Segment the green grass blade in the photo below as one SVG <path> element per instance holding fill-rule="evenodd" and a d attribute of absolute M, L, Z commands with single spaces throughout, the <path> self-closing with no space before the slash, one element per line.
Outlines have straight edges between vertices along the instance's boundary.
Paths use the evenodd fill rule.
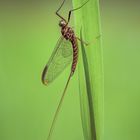
<path fill-rule="evenodd" d="M 86 93 L 87 93 L 86 95 L 87 101 L 85 105 L 87 105 L 88 108 L 87 108 L 89 112 L 88 111 L 89 119 L 88 117 L 89 125 L 89 129 L 88 127 L 90 134 L 90 136 L 88 133 L 88 139 L 91 139 L 96 140 L 96 132 L 95 121 L 94 112 L 92 96 L 92 91 L 90 82 L 89 67 L 87 58 L 85 50 L 84 46 L 85 47 L 83 43 L 81 41 L 81 47 L 82 59 L 84 67 L 85 82 L 86 86 Z M 80 38 L 83 39 L 82 34 L 82 29 L 81 31 Z M 82 114 L 85 116 L 84 111 Z M 81 108 L 82 111 L 83 110 L 85 108 Z M 84 125 L 84 121 L 83 119 L 83 123 Z M 82 89 L 81 93 L 83 91 Z M 83 99 L 79 100 L 82 101 L 82 100 Z M 80 103 L 83 104 L 83 102 Z M 83 98 L 83 95 L 82 96 Z"/>
<path fill-rule="evenodd" d="M 99 13 L 99 10 L 98 1 L 92 0 L 90 0 L 85 6 L 78 11 L 75 11 L 74 16 L 75 16 L 76 32 L 78 37 L 79 35 L 81 39 L 86 42 L 91 44 L 88 46 L 84 46 L 83 42 L 82 44 L 81 42 L 81 49 L 79 48 L 80 53 L 79 54 L 79 84 L 81 113 L 82 123 L 84 135 L 85 140 L 102 140 L 103 134 L 103 73 L 102 62 L 102 58 L 101 37 L 97 39 L 95 38 L 100 35 Z M 73 0 L 73 2 L 74 8 L 78 7 L 84 3 L 86 1 L 82 0 Z M 80 34 L 79 32 L 82 26 L 82 29 Z"/>

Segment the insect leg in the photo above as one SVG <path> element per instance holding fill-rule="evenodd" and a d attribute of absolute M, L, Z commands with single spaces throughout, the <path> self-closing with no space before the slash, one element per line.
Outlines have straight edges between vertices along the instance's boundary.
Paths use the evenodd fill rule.
<path fill-rule="evenodd" d="M 96 37 L 95 38 L 91 43 L 88 43 L 84 41 L 78 37 L 75 38 L 77 39 L 81 42 L 87 46 L 93 43 L 95 43 L 96 40 L 100 38 L 101 35 L 100 35 Z"/>
<path fill-rule="evenodd" d="M 62 4 L 60 6 L 56 12 L 56 15 L 65 21 L 67 20 L 65 19 L 58 13 L 64 4 L 65 2 L 65 0 L 63 0 Z"/>
<path fill-rule="evenodd" d="M 69 23 L 71 15 L 71 13 L 75 11 L 80 9 L 81 8 L 88 2 L 90 1 L 88 0 L 86 2 L 77 8 L 70 10 L 68 16 L 68 23 Z"/>
<path fill-rule="evenodd" d="M 90 44 L 88 43 L 87 43 L 78 37 L 75 38 L 77 39 L 81 42 L 87 46 Z"/>

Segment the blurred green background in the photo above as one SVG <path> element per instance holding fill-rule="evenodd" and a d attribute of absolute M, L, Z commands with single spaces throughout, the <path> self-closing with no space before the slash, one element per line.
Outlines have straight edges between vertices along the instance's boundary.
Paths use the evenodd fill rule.
<path fill-rule="evenodd" d="M 54 13 L 60 3 L 60 0 L 47 0 L 45 1 L 0 1 L 0 140 L 45 140 L 47 136 L 52 120 L 55 111 L 69 73 L 69 67 L 53 84 L 47 87 L 41 84 L 41 73 L 54 47 L 56 42 L 60 35 L 60 30 L 58 26 L 58 22 L 59 20 Z M 101 20 L 103 44 L 105 86 L 104 105 L 104 140 L 139 140 L 140 136 L 139 129 L 140 131 L 140 112 L 139 108 L 140 92 L 140 78 L 139 74 L 140 68 L 139 62 L 140 56 L 139 54 L 140 50 L 140 11 L 140 1 L 113 1 L 100 1 L 101 13 Z M 54 131 L 52 139 L 57 140 L 65 139 L 70 140 L 83 140 L 82 128 L 81 124 L 77 76 L 77 70 L 72 80 L 68 89 L 68 92 L 66 97 Z M 62 11 L 63 15 L 66 16 L 71 6 L 70 0 L 68 0 Z"/>
<path fill-rule="evenodd" d="M 105 87 L 105 94 L 104 103 L 105 111 L 104 109 L 105 114 L 104 118 L 105 126 L 105 140 L 140 140 L 140 108 L 139 110 L 140 102 L 140 73 L 139 75 L 140 67 L 139 61 L 140 59 L 140 17 L 140 1 L 114 1 L 108 0 L 110 1 L 101 1 L 101 9 L 102 29 L 103 39 L 104 61 L 104 65 Z"/>

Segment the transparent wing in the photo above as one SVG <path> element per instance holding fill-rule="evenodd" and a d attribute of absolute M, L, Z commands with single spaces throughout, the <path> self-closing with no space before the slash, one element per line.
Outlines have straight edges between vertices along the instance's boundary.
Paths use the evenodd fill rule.
<path fill-rule="evenodd" d="M 58 41 L 54 50 L 48 62 L 43 71 L 42 76 L 42 81 L 44 84 L 48 84 L 52 82 L 68 65 L 72 62 L 72 56 L 73 52 L 72 49 L 71 42 L 67 40 L 63 37 L 61 37 Z"/>

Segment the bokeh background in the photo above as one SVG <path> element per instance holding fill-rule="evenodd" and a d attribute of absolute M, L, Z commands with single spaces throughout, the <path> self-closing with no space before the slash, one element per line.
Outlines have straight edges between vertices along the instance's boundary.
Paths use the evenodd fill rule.
<path fill-rule="evenodd" d="M 55 111 L 69 73 L 69 68 L 51 85 L 46 88 L 41 82 L 41 73 L 60 35 L 60 30 L 58 26 L 58 19 L 54 13 L 60 4 L 60 0 L 32 1 L 1 1 L 0 2 L 0 140 L 44 140 L 47 136 L 52 120 Z M 140 95 L 140 74 L 139 76 L 140 67 L 139 63 L 140 57 L 139 53 L 140 51 L 140 2 L 135 0 L 131 1 L 121 1 L 101 0 L 100 2 L 102 35 L 103 43 L 105 92 L 104 95 L 104 140 L 139 140 L 140 136 L 139 129 L 140 131 L 140 111 L 139 107 Z M 77 71 L 69 86 L 67 95 L 66 97 L 54 131 L 52 139 L 57 140 L 67 139 L 68 140 L 83 140 L 83 136 L 80 115 L 79 97 L 78 92 Z M 72 6 L 71 0 L 67 0 L 67 2 L 63 8 L 62 12 L 65 17 L 68 11 Z M 71 24 L 73 25 L 73 19 Z"/>
<path fill-rule="evenodd" d="M 105 87 L 105 97 L 104 101 L 105 113 L 104 119 L 105 125 L 105 140 L 139 140 L 140 138 L 140 108 L 139 110 L 140 102 L 140 73 L 139 75 L 140 67 L 139 61 L 140 59 L 140 26 L 139 28 L 140 22 L 140 1 L 119 1 L 121 0 L 115 1 L 110 1 L 112 0 L 106 1 L 101 1 L 101 11 L 102 27 L 103 39 L 104 61 L 104 65 Z"/>

